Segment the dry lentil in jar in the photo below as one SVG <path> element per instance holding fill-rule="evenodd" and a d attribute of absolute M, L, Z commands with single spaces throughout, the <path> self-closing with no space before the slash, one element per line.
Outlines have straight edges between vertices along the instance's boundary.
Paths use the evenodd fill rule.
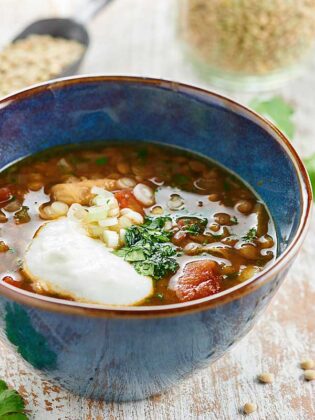
<path fill-rule="evenodd" d="M 180 14 L 180 34 L 182 38 L 196 56 L 215 70 L 222 70 L 228 73 L 247 75 L 263 75 L 294 66 L 313 49 L 315 37 L 315 0 L 187 0 L 183 1 L 179 0 Z"/>
<path fill-rule="evenodd" d="M 136 304 L 143 305 L 158 305 L 185 302 L 218 293 L 248 280 L 261 271 L 273 261 L 276 255 L 276 237 L 273 222 L 265 205 L 253 191 L 239 178 L 205 157 L 199 156 L 185 150 L 149 143 L 106 143 L 84 144 L 80 146 L 64 146 L 48 150 L 15 163 L 0 173 L 0 221 L 1 225 L 0 244 L 0 265 L 1 281 L 29 291 L 59 298 L 77 300 L 70 293 L 66 294 L 54 290 L 25 268 L 25 257 L 33 243 L 51 227 L 64 223 L 71 234 L 72 224 L 68 229 L 67 220 L 74 221 L 81 226 L 75 235 L 85 235 L 82 241 L 92 241 L 96 251 L 105 249 L 132 267 L 137 274 L 152 279 L 153 289 L 146 298 Z M 65 255 L 55 255 L 60 265 Z M 57 240 L 66 242 L 67 238 Z"/>
<path fill-rule="evenodd" d="M 0 97 L 33 84 L 43 82 L 57 76 L 69 65 L 77 60 L 83 54 L 85 47 L 80 43 L 74 40 L 70 40 L 63 38 L 54 37 L 47 35 L 31 35 L 26 38 L 18 40 L 6 46 L 0 53 Z"/>

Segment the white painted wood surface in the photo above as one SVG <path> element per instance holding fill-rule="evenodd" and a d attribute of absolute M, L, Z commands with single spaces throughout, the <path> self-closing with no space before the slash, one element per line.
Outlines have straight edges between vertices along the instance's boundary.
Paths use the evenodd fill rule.
<path fill-rule="evenodd" d="M 144 401 L 122 404 L 108 404 L 85 400 L 53 387 L 36 376 L 18 360 L 13 353 L 8 353 L 0 344 L 0 376 L 22 393 L 26 400 L 31 419 L 43 420 L 66 419 L 72 420 L 87 419 L 132 419 L 162 420 L 167 419 L 214 419 L 231 420 L 244 418 L 239 410 L 246 401 L 258 404 L 258 411 L 249 417 L 254 420 L 315 420 L 315 383 L 305 382 L 298 364 L 303 357 L 308 356 L 315 358 L 315 220 L 314 218 L 305 244 L 289 276 L 265 314 L 253 331 L 229 353 L 215 364 L 200 372 L 166 394 Z M 92 41 L 91 48 L 81 69 L 81 73 L 130 74 L 166 78 L 211 88 L 206 82 L 198 79 L 190 65 L 185 59 L 176 40 L 176 0 L 116 0 L 89 25 Z M 10 40 L 24 25 L 37 18 L 53 15 L 69 15 L 82 0 L 0 0 L 0 47 Z M 295 146 L 304 157 L 315 150 L 315 58 L 304 77 L 291 83 L 280 92 L 295 105 L 296 111 L 295 117 L 297 128 Z M 262 371 L 275 372 L 275 382 L 270 385 L 259 385 L 254 378 Z M 246 103 L 250 96 L 233 94 L 236 99 Z"/>

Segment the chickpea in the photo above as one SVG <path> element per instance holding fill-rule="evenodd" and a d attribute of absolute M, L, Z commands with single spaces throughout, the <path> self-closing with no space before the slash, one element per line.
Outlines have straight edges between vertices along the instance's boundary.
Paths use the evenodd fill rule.
<path fill-rule="evenodd" d="M 119 172 L 124 175 L 129 174 L 131 172 L 130 165 L 128 163 L 124 162 L 120 162 L 118 163 L 117 164 L 117 168 L 118 172 Z"/>
<path fill-rule="evenodd" d="M 203 178 L 208 180 L 211 179 L 217 179 L 218 177 L 218 171 L 215 169 L 210 169 L 212 170 L 205 169 L 203 173 Z"/>
<path fill-rule="evenodd" d="M 151 213 L 151 214 L 155 215 L 159 215 L 163 214 L 163 208 L 160 206 L 156 206 L 152 208 Z"/>
<path fill-rule="evenodd" d="M 184 248 L 183 250 L 185 254 L 190 255 L 197 255 L 202 251 L 202 247 L 200 244 L 192 242 L 189 242 Z"/>
<path fill-rule="evenodd" d="M 248 200 L 243 199 L 245 200 L 240 200 L 236 205 L 236 209 L 240 212 L 244 214 L 249 214 L 253 209 L 253 204 Z"/>
<path fill-rule="evenodd" d="M 218 232 L 220 229 L 220 225 L 219 225 L 215 223 L 214 223 L 210 225 L 209 229 L 214 232 Z"/>
<path fill-rule="evenodd" d="M 231 218 L 229 214 L 225 213 L 216 213 L 214 216 L 215 222 L 219 224 L 220 225 L 230 225 L 231 223 Z"/>
<path fill-rule="evenodd" d="M 247 259 L 254 259 L 258 258 L 259 254 L 259 250 L 252 244 L 245 244 L 241 246 L 238 251 L 240 255 Z"/>
<path fill-rule="evenodd" d="M 224 237 L 221 241 L 223 243 L 227 245 L 233 246 L 238 242 L 238 238 L 237 240 L 234 236 L 226 236 L 228 237 Z"/>
<path fill-rule="evenodd" d="M 260 238 L 261 248 L 264 249 L 270 248 L 273 247 L 274 243 L 274 242 L 271 236 L 267 234 Z"/>
<path fill-rule="evenodd" d="M 33 182 L 28 183 L 28 185 L 27 185 L 29 190 L 33 191 L 37 191 L 41 189 L 43 185 L 42 182 L 37 181 L 33 181 Z"/>
<path fill-rule="evenodd" d="M 185 204 L 184 200 L 180 195 L 176 194 L 172 194 L 168 203 L 168 207 L 172 210 L 178 210 L 183 208 Z"/>
<path fill-rule="evenodd" d="M 146 206 L 151 206 L 155 203 L 155 199 L 154 192 L 152 188 L 145 184 L 139 183 L 134 187 L 133 192 L 136 199 L 141 203 Z"/>
<path fill-rule="evenodd" d="M 206 165 L 203 163 L 199 161 L 190 161 L 189 164 L 190 169 L 194 171 L 195 172 L 201 172 L 205 170 L 206 169 Z"/>
<path fill-rule="evenodd" d="M 152 176 L 152 170 L 151 168 L 147 166 L 133 164 L 131 170 L 132 168 L 132 173 L 137 176 L 141 176 L 142 177 L 147 178 L 151 176 Z"/>
<path fill-rule="evenodd" d="M 117 182 L 117 186 L 122 189 L 127 188 L 131 188 L 135 187 L 136 183 L 136 181 L 134 179 L 125 177 L 124 178 L 120 178 Z"/>
<path fill-rule="evenodd" d="M 219 201 L 220 197 L 220 195 L 216 193 L 212 194 L 211 193 L 208 197 L 208 200 L 214 202 Z"/>
<path fill-rule="evenodd" d="M 10 212 L 14 212 L 18 211 L 21 207 L 21 203 L 18 200 L 14 200 L 10 202 L 3 208 L 7 211 Z"/>

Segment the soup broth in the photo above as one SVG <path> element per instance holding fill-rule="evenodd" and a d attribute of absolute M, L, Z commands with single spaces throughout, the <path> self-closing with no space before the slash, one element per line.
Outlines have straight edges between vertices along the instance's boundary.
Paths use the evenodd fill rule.
<path fill-rule="evenodd" d="M 4 169 L 0 175 L 0 264 L 1 281 L 32 292 L 75 301 L 118 305 L 163 305 L 188 301 L 209 296 L 232 287 L 247 280 L 264 269 L 276 257 L 276 238 L 274 226 L 265 204 L 240 178 L 206 158 L 177 148 L 150 143 L 91 143 L 79 146 L 65 146 L 48 150 L 23 159 Z"/>

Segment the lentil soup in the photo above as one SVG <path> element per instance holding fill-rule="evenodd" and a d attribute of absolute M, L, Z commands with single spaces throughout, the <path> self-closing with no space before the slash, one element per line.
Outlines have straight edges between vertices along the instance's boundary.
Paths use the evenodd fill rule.
<path fill-rule="evenodd" d="M 206 158 L 178 148 L 150 143 L 91 143 L 79 146 L 64 146 L 47 150 L 10 165 L 0 175 L 0 263 L 1 281 L 29 291 L 59 298 L 85 302 L 117 305 L 158 305 L 184 302 L 212 295 L 249 279 L 273 261 L 276 256 L 276 238 L 274 225 L 265 205 L 255 193 L 238 177 Z"/>

